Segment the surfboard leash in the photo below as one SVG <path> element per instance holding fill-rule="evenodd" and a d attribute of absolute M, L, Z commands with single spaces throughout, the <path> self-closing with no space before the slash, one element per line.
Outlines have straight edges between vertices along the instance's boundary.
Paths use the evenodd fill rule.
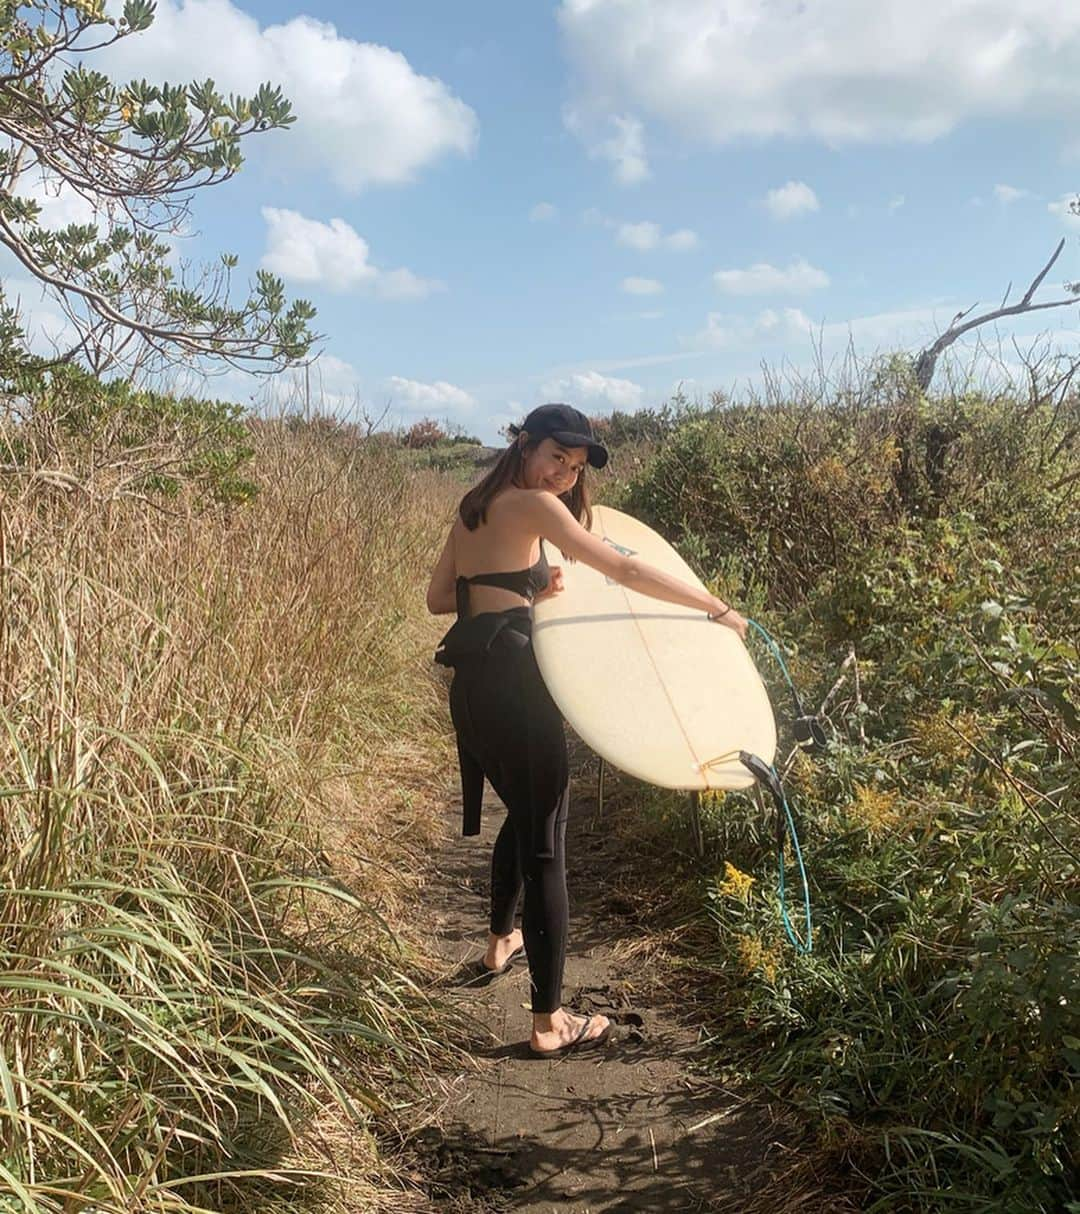
<path fill-rule="evenodd" d="M 795 739 L 802 748 L 812 753 L 826 744 L 827 739 L 820 722 L 815 715 L 806 713 L 779 647 L 763 626 L 755 620 L 747 617 L 747 622 L 762 636 L 778 664 L 791 692 L 794 709 L 792 727 Z"/>
<path fill-rule="evenodd" d="M 787 937 L 798 953 L 811 953 L 813 945 L 812 918 L 807 875 L 794 819 L 780 776 L 773 764 L 767 764 L 757 756 L 741 750 L 739 760 L 772 794 L 777 810 L 778 894 L 781 917 Z M 803 749 L 813 752 L 826 743 L 823 727 L 815 716 L 808 715 L 804 709 L 779 647 L 763 626 L 752 618 L 747 621 L 762 636 L 777 662 L 790 689 L 794 706 L 793 730 L 796 740 Z M 785 831 L 790 835 L 802 885 L 805 922 L 805 940 L 799 940 L 788 912 L 784 853 Z"/>
<path fill-rule="evenodd" d="M 800 874 L 803 893 L 805 924 L 805 943 L 799 940 L 788 916 L 785 883 L 784 849 L 782 843 L 778 848 L 778 885 L 781 916 L 787 935 L 797 952 L 807 954 L 812 952 L 813 944 L 812 919 L 807 877 L 797 833 L 792 814 L 777 773 L 771 768 L 780 789 L 784 812 Z"/>
<path fill-rule="evenodd" d="M 812 952 L 812 919 L 807 876 L 794 819 L 778 773 L 773 765 L 746 751 L 739 751 L 739 760 L 772 795 L 777 808 L 776 843 L 778 862 L 778 894 L 781 917 L 788 939 L 799 954 Z M 805 921 L 805 941 L 799 939 L 792 924 L 787 907 L 784 848 L 786 834 L 790 834 L 802 884 Z"/>

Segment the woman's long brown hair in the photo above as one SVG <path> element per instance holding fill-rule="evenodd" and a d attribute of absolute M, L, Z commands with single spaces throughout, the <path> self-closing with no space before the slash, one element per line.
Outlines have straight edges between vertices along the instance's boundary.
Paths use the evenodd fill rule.
<path fill-rule="evenodd" d="M 511 444 L 481 481 L 464 495 L 459 506 L 459 514 L 464 524 L 470 531 L 486 521 L 487 509 L 495 496 L 508 486 L 519 485 L 524 454 L 538 447 L 540 441 L 528 438 L 527 432 L 512 424 L 508 429 L 514 439 Z M 571 490 L 559 496 L 576 520 L 587 529 L 591 529 L 592 514 L 584 467 Z M 526 434 L 526 441 L 523 445 L 518 439 L 521 434 Z"/>

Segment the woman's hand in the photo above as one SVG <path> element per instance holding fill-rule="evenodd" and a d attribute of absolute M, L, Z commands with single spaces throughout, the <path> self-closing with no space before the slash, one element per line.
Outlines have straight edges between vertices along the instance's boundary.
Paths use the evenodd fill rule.
<path fill-rule="evenodd" d="M 534 603 L 553 596 L 563 591 L 564 585 L 562 567 L 557 565 L 552 565 L 550 568 L 550 579 L 547 587 L 535 595 L 533 601 Z"/>
<path fill-rule="evenodd" d="M 717 623 L 725 625 L 733 629 L 742 641 L 746 641 L 748 630 L 748 621 L 733 608 L 717 600 L 717 605 L 714 612 L 710 613 L 710 619 Z"/>

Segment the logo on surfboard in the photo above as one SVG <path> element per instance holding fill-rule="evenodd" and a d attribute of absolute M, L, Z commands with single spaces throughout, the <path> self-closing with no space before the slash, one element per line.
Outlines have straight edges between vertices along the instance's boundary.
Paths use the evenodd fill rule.
<path fill-rule="evenodd" d="M 602 538 L 604 542 L 625 556 L 637 555 L 637 551 L 621 545 L 606 536 Z M 605 581 L 610 587 L 618 584 L 615 580 L 605 575 Z"/>

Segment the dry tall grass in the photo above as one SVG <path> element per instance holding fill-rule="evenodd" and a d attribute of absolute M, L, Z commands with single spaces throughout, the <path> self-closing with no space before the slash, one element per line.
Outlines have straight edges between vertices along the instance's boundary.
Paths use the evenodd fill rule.
<path fill-rule="evenodd" d="M 296 1207 L 298 1190 L 281 1181 L 302 1158 L 330 1177 L 347 1166 L 316 1146 L 328 1122 L 350 1118 L 352 1187 L 305 1188 L 306 1200 L 344 1210 L 395 1205 L 365 1127 L 367 1111 L 381 1107 L 388 1069 L 435 1047 L 434 1015 L 412 985 L 402 948 L 388 926 L 408 900 L 412 850 L 432 831 L 422 793 L 445 781 L 442 706 L 426 668 L 439 626 L 424 612 L 423 583 L 452 506 L 440 481 L 408 476 L 391 455 L 338 443 L 323 432 L 276 423 L 257 428 L 254 473 L 262 492 L 244 508 L 200 509 L 194 497 L 160 508 L 144 501 L 86 494 L 48 477 L 6 482 L 0 501 L 0 788 L 5 807 L 0 835 L 0 1181 L 11 1207 L 35 1211 Z"/>

